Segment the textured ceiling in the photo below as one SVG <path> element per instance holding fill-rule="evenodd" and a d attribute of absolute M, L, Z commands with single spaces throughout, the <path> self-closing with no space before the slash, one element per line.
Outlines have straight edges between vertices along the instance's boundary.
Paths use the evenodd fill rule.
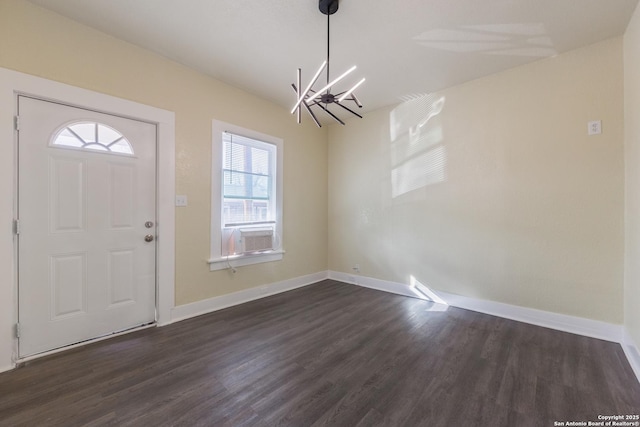
<path fill-rule="evenodd" d="M 368 79 L 356 92 L 366 111 L 392 104 L 416 95 L 428 93 L 506 69 L 623 34 L 639 0 L 341 0 L 339 11 L 331 17 L 331 77 L 337 76 L 352 65 L 359 67 L 338 89 L 346 90 L 362 76 Z M 148 49 L 288 108 L 292 107 L 296 97 L 289 85 L 295 81 L 295 69 L 302 67 L 303 83 L 308 82 L 326 56 L 326 16 L 318 12 L 318 0 L 30 0 L 34 3 L 121 39 Z"/>

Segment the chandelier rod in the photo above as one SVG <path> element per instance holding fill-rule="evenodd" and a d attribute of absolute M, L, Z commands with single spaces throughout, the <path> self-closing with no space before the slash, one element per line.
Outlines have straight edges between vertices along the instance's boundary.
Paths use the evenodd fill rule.
<path fill-rule="evenodd" d="M 326 81 L 327 85 L 329 84 L 330 74 L 330 14 L 331 16 L 330 10 L 328 14 L 327 12 L 327 70 Z M 330 93 L 330 88 L 328 88 L 326 93 Z"/>

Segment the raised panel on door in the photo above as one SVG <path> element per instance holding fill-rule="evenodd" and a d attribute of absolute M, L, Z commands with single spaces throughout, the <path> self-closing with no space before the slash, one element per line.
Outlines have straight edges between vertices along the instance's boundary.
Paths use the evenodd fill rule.
<path fill-rule="evenodd" d="M 50 306 L 51 320 L 58 320 L 87 313 L 87 253 L 72 253 L 70 254 L 59 254 L 50 256 L 50 272 L 49 276 L 50 292 Z"/>
<path fill-rule="evenodd" d="M 130 229 L 134 227 L 135 199 L 134 188 L 136 188 L 135 175 L 135 171 L 133 165 L 119 165 L 109 164 L 109 203 L 108 208 L 109 212 L 110 226 L 113 229 Z"/>
<path fill-rule="evenodd" d="M 86 208 L 87 197 L 86 190 L 86 161 L 79 159 L 68 159 L 53 156 L 49 160 L 49 204 L 48 209 L 49 213 L 50 233 L 80 232 L 85 230 Z"/>
<path fill-rule="evenodd" d="M 133 248 L 128 249 L 122 249 L 109 252 L 108 269 L 109 308 L 114 308 L 121 305 L 135 303 L 136 298 L 135 289 L 135 252 Z"/>

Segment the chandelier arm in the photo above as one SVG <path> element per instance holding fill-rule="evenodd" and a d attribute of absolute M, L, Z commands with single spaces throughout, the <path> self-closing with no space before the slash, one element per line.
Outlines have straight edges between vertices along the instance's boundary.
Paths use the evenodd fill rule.
<path fill-rule="evenodd" d="M 350 112 L 351 113 L 360 118 L 364 118 L 362 116 L 349 108 L 341 104 L 341 103 L 337 101 L 333 103 L 335 104 Z"/>
<path fill-rule="evenodd" d="M 358 107 L 362 108 L 362 106 L 359 102 L 354 93 L 347 93 L 347 91 L 344 91 L 337 94 L 333 96 L 339 100 L 335 101 L 336 103 L 346 101 L 353 101 Z M 347 96 L 342 100 L 339 99 L 345 94 L 347 94 Z"/>
<path fill-rule="evenodd" d="M 301 109 L 300 105 L 293 111 L 297 113 L 297 123 L 300 124 L 301 122 Z M 297 96 L 299 96 L 299 90 L 300 86 L 299 81 L 297 87 L 296 84 L 291 84 L 291 86 L 293 89 Z M 301 70 L 299 69 L 298 69 L 299 71 Z"/>
<path fill-rule="evenodd" d="M 293 114 L 298 106 L 300 105 L 307 95 L 311 88 L 317 80 L 322 72 L 325 68 L 328 62 L 324 61 L 305 90 L 302 94 L 298 99 L 294 107 L 291 111 L 291 114 Z"/>
<path fill-rule="evenodd" d="M 301 95 L 301 68 L 297 68 L 297 88 L 293 88 L 296 89 L 297 98 L 300 99 Z M 298 105 L 296 115 L 298 125 L 299 124 L 301 123 L 301 110 L 300 105 Z"/>
<path fill-rule="evenodd" d="M 321 123 L 319 121 L 316 116 L 308 105 L 304 104 L 304 106 L 309 114 L 312 118 L 317 126 L 320 128 L 322 127 Z"/>
<path fill-rule="evenodd" d="M 358 99 L 354 93 L 351 93 L 351 98 L 356 104 L 359 108 L 362 108 L 363 106 Z"/>
<path fill-rule="evenodd" d="M 316 104 L 329 115 L 333 118 L 338 122 L 343 125 L 345 125 L 345 124 L 340 118 L 335 115 L 325 107 L 323 105 L 319 104 Z"/>
<path fill-rule="evenodd" d="M 343 96 L 339 96 L 338 99 L 339 102 L 343 101 L 343 100 L 357 89 L 361 84 L 365 82 L 365 80 L 367 79 L 363 78 L 359 81 L 352 87 L 346 92 L 341 95 Z"/>
<path fill-rule="evenodd" d="M 315 115 L 310 108 L 306 103 L 302 103 L 301 106 L 304 106 L 307 111 L 310 115 L 318 127 L 322 127 L 321 124 Z M 292 87 L 295 92 L 298 93 L 298 89 L 295 84 L 291 84 Z M 300 116 L 300 105 L 298 108 L 298 113 Z M 297 123 L 301 123 L 301 120 Z"/>

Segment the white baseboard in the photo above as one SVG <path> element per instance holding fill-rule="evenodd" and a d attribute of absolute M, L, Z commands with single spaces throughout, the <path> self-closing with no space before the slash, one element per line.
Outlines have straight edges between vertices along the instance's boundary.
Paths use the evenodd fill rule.
<path fill-rule="evenodd" d="M 531 324 L 539 326 L 612 342 L 620 343 L 622 338 L 622 326 L 594 320 L 513 305 L 461 296 L 438 291 L 439 295 L 452 306 Z"/>
<path fill-rule="evenodd" d="M 624 328 L 623 337 L 621 344 L 628 360 L 635 374 L 640 382 L 640 351 L 637 345 L 631 337 L 626 328 Z"/>
<path fill-rule="evenodd" d="M 328 278 L 327 271 L 320 272 L 283 281 L 264 285 L 212 298 L 174 307 L 171 312 L 171 321 L 176 322 L 251 301 L 298 288 L 312 284 Z"/>
<path fill-rule="evenodd" d="M 329 271 L 328 274 L 329 279 L 352 284 L 396 294 L 406 296 L 427 300 L 432 300 L 414 290 L 407 284 L 382 280 L 363 276 L 333 271 Z"/>
<path fill-rule="evenodd" d="M 622 326 L 593 320 L 507 304 L 446 293 L 447 292 L 428 290 L 436 297 L 444 301 L 447 305 L 518 321 L 535 325 L 613 342 L 622 343 Z M 417 292 L 416 287 L 403 283 L 387 281 L 345 273 L 330 271 L 329 278 L 340 281 L 392 293 L 439 302 L 422 292 Z"/>

